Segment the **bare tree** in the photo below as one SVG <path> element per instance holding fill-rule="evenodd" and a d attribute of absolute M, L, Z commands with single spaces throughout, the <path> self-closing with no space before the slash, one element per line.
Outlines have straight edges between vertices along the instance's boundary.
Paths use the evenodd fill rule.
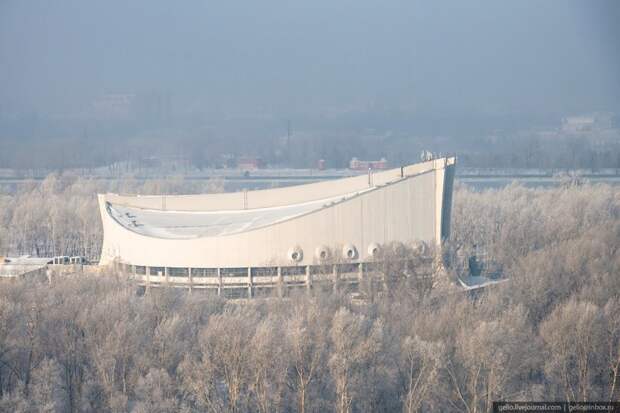
<path fill-rule="evenodd" d="M 298 412 L 304 413 L 307 409 L 307 401 L 311 386 L 318 381 L 320 376 L 325 374 L 325 369 L 327 345 L 327 330 L 326 321 L 317 307 L 305 301 L 304 305 L 294 306 L 292 315 L 287 321 L 284 331 L 284 338 L 290 365 L 290 370 L 288 376 L 288 386 L 296 395 Z"/>
<path fill-rule="evenodd" d="M 345 308 L 341 308 L 334 316 L 330 333 L 331 343 L 332 341 L 330 356 L 328 363 L 336 391 L 335 410 L 340 413 L 350 412 L 355 396 L 360 397 L 361 382 L 366 378 L 365 373 L 368 369 L 368 365 L 376 354 L 382 350 L 383 338 L 383 328 L 380 322 L 372 322 L 365 318 L 352 313 Z"/>
<path fill-rule="evenodd" d="M 256 324 L 254 312 L 238 310 L 236 311 L 227 311 L 220 315 L 215 315 L 210 318 L 208 326 L 202 333 L 199 339 L 201 355 L 200 360 L 205 368 L 212 373 L 216 380 L 214 384 L 216 392 L 226 389 L 220 396 L 227 411 L 234 412 L 242 411 L 247 402 L 250 379 L 250 344 L 254 335 Z"/>
<path fill-rule="evenodd" d="M 572 299 L 557 308 L 543 323 L 540 328 L 547 351 L 545 367 L 547 377 L 560 387 L 562 396 L 566 401 L 586 401 L 594 395 L 593 390 L 594 378 L 600 365 L 598 359 L 603 352 L 601 336 L 604 330 L 603 320 L 600 308 L 589 302 Z"/>
<path fill-rule="evenodd" d="M 253 402 L 260 413 L 283 411 L 286 392 L 286 379 L 288 364 L 288 355 L 285 351 L 281 318 L 276 315 L 268 317 L 257 325 L 255 333 L 250 344 L 251 349 L 249 365 L 250 371 L 250 378 L 249 391 L 253 396 Z"/>
<path fill-rule="evenodd" d="M 617 394 L 620 378 L 620 301 L 617 297 L 609 300 L 603 309 L 604 325 L 604 340 L 606 365 L 609 370 L 611 377 L 609 381 L 608 400 L 617 402 L 620 398 Z"/>
<path fill-rule="evenodd" d="M 174 382 L 165 370 L 161 369 L 150 369 L 147 374 L 139 379 L 136 388 L 136 397 L 138 401 L 132 411 L 136 413 L 165 413 L 179 410 L 179 404 L 176 398 L 176 390 Z"/>
<path fill-rule="evenodd" d="M 437 379 L 439 370 L 443 364 L 443 354 L 444 350 L 442 344 L 429 342 L 422 340 L 416 336 L 411 337 L 405 337 L 401 345 L 400 370 L 404 380 L 405 386 L 405 390 L 403 404 L 403 412 L 410 413 L 420 411 L 433 386 L 437 385 Z"/>

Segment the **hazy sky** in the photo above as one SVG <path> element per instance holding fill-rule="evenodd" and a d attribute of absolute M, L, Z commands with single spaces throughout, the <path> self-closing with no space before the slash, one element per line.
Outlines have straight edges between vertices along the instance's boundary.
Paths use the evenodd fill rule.
<path fill-rule="evenodd" d="M 202 105 L 227 111 L 243 110 L 279 112 L 361 106 L 374 102 L 379 105 L 406 105 L 428 113 L 554 113 L 620 109 L 620 1 L 430 1 L 352 0 L 274 1 L 140 0 L 71 1 L 67 0 L 0 0 L 0 107 L 49 112 L 76 110 L 104 92 L 171 92 L 177 105 Z"/>

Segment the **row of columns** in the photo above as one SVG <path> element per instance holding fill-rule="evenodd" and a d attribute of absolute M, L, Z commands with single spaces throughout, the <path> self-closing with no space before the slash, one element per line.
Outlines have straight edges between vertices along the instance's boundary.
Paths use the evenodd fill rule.
<path fill-rule="evenodd" d="M 284 276 L 282 273 L 282 267 L 277 267 L 276 286 L 278 293 L 281 298 L 284 294 Z M 248 298 L 253 298 L 255 286 L 252 273 L 252 267 L 247 267 L 247 280 Z M 339 289 L 341 282 L 340 272 L 337 265 L 332 265 L 333 287 L 336 292 Z M 309 265 L 305 267 L 305 286 L 309 291 L 313 285 L 313 275 L 311 272 L 311 268 Z M 223 278 L 221 268 L 217 268 L 217 277 L 218 281 L 217 288 L 217 295 L 221 297 L 223 289 Z M 363 263 L 358 263 L 358 282 L 361 284 L 365 279 L 365 275 Z M 154 267 L 145 267 L 146 285 L 147 291 L 150 287 L 151 283 L 151 278 L 150 269 Z M 168 267 L 162 267 L 165 284 L 170 285 L 170 273 Z M 193 281 L 192 268 L 188 267 L 188 288 L 191 293 L 193 287 Z M 138 275 L 135 270 L 135 266 L 133 266 L 133 275 Z"/>

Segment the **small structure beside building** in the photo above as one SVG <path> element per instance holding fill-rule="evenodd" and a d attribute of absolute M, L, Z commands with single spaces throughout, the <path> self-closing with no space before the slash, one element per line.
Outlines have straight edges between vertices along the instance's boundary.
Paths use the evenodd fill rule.
<path fill-rule="evenodd" d="M 39 276 L 37 275 L 45 276 L 47 265 L 51 263 L 51 258 L 32 257 L 25 255 L 26 256 L 14 257 L 0 257 L 0 279 L 10 279 L 28 276 Z"/>
<path fill-rule="evenodd" d="M 28 255 L 17 257 L 0 257 L 0 279 L 39 278 L 49 280 L 52 274 L 79 273 L 83 272 L 84 266 L 89 264 L 88 260 L 84 257 L 80 256 L 32 257 Z"/>
<path fill-rule="evenodd" d="M 386 158 L 382 158 L 379 160 L 374 160 L 368 161 L 360 160 L 355 157 L 351 159 L 349 165 L 349 169 L 354 170 L 364 171 L 369 169 L 376 170 L 386 170 L 388 167 L 388 163 Z"/>

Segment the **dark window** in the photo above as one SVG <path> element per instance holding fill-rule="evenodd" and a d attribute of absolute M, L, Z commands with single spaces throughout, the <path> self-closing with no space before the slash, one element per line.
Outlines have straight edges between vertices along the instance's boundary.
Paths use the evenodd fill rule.
<path fill-rule="evenodd" d="M 223 290 L 222 288 L 222 293 L 225 298 L 233 299 L 240 298 L 247 298 L 248 296 L 248 289 L 246 288 L 224 288 Z"/>
<path fill-rule="evenodd" d="M 244 267 L 242 268 L 223 268 L 219 271 L 223 277 L 247 277 L 248 275 L 248 269 Z"/>
<path fill-rule="evenodd" d="M 217 277 L 218 273 L 216 268 L 192 268 L 191 271 L 192 276 L 201 277 Z"/>
<path fill-rule="evenodd" d="M 254 267 L 256 268 L 251 268 L 251 270 L 252 276 L 277 276 L 277 267 Z"/>
<path fill-rule="evenodd" d="M 188 275 L 188 268 L 182 267 L 170 267 L 166 270 L 168 270 L 168 275 L 172 277 L 187 277 Z"/>
<path fill-rule="evenodd" d="M 146 273 L 146 267 L 144 266 L 135 266 L 135 273 L 139 275 L 145 275 Z"/>
<path fill-rule="evenodd" d="M 314 275 L 319 274 L 332 274 L 333 272 L 333 266 L 331 265 L 313 265 L 311 266 L 310 267 L 310 274 Z"/>
<path fill-rule="evenodd" d="M 150 267 L 149 270 L 149 274 L 152 275 L 165 275 L 164 268 L 165 267 Z"/>
<path fill-rule="evenodd" d="M 296 266 L 292 267 L 282 267 L 281 270 L 282 275 L 305 275 L 306 271 L 306 267 L 304 266 Z"/>
<path fill-rule="evenodd" d="M 337 264 L 338 272 L 341 273 L 349 273 L 358 272 L 359 266 L 358 268 L 358 264 L 339 264 L 338 266 Z"/>

